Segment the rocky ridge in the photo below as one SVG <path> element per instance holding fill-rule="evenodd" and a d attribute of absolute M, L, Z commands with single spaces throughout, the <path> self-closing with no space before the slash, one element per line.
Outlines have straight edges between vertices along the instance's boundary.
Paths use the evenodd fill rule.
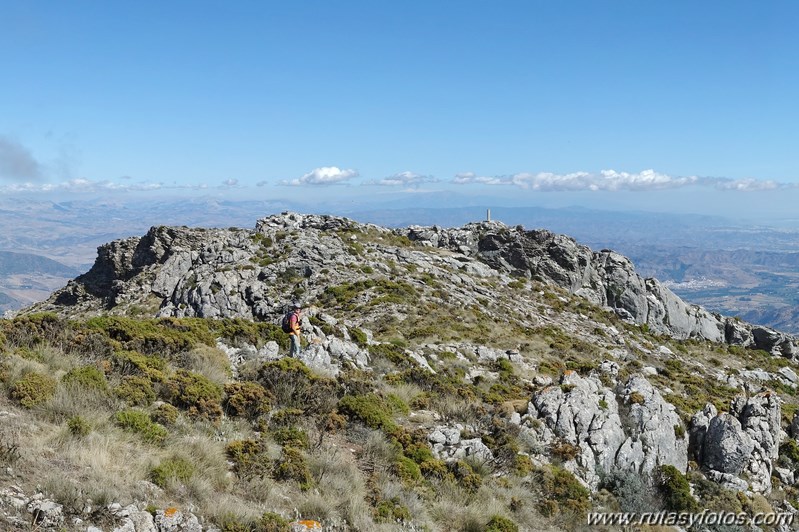
<path fill-rule="evenodd" d="M 533 464 L 559 463 L 593 491 L 599 490 L 608 474 L 653 475 L 659 466 L 670 465 L 682 472 L 697 468 L 710 480 L 736 492 L 770 494 L 775 474 L 785 486 L 794 484 L 794 472 L 778 465 L 781 444 L 791 438 L 781 426 L 782 401 L 762 385 L 776 382 L 795 391 L 798 380 L 792 367 L 798 342 L 790 335 L 712 313 L 683 301 L 656 280 L 639 277 L 629 259 L 607 249 L 595 252 L 566 236 L 484 221 L 459 228 L 415 227 L 393 230 L 334 217 L 284 213 L 259 220 L 254 230 L 154 227 L 143 237 L 115 241 L 100 247 L 94 268 L 27 312 L 47 311 L 70 317 L 112 314 L 170 317 L 236 318 L 277 323 L 290 299 L 300 299 L 310 306 L 302 322 L 308 344 L 300 357 L 309 367 L 333 377 L 348 369 L 376 371 L 370 347 L 386 344 L 387 331 L 413 339 L 404 352 L 414 365 L 431 373 L 448 359 L 470 366 L 465 381 L 502 381 L 496 365 L 506 360 L 529 376 L 530 399 L 507 412 L 506 420 L 527 444 Z M 672 348 L 654 343 L 659 335 L 678 341 L 702 340 L 763 352 L 781 362 L 778 370 L 703 367 L 711 378 L 736 393 L 721 414 L 714 403 L 689 413 L 676 407 L 667 371 L 685 362 Z M 500 458 L 484 444 L 485 427 L 446 422 L 436 415 L 425 427 L 432 453 L 445 462 L 472 461 L 495 463 Z M 586 351 L 583 366 L 547 375 L 545 359 L 535 357 L 536 347 L 515 339 L 516 331 L 565 331 L 573 344 Z M 268 361 L 283 357 L 276 341 L 257 346 L 229 344 L 220 339 L 217 345 L 229 358 L 234 370 L 250 361 Z M 477 323 L 462 336 L 434 339 L 427 320 L 436 308 L 475 309 L 452 320 Z M 592 314 L 597 307 L 613 313 L 616 321 Z M 490 329 L 497 322 L 509 324 L 502 334 Z M 643 354 L 652 366 L 634 364 Z M 557 354 L 560 339 L 548 346 Z M 627 326 L 648 336 L 628 333 Z"/>

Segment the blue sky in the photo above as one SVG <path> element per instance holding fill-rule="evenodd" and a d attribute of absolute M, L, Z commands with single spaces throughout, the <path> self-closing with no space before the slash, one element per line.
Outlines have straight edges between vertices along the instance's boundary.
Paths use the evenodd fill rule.
<path fill-rule="evenodd" d="M 797 145 L 799 60 L 799 3 L 714 1 L 462 2 L 203 2 L 81 2 L 5 1 L 0 4 L 0 66 L 0 191 L 3 195 L 210 194 L 241 198 L 368 202 L 376 197 L 411 197 L 429 191 L 449 193 L 452 204 L 475 195 L 511 205 L 585 205 L 716 214 L 749 211 L 789 217 L 799 196 Z"/>

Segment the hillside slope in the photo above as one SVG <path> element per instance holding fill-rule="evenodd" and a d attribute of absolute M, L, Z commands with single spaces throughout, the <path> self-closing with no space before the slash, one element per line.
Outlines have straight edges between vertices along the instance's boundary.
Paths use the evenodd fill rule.
<path fill-rule="evenodd" d="M 331 530 L 535 530 L 580 528 L 588 511 L 728 510 L 751 516 L 760 511 L 796 512 L 794 474 L 799 458 L 794 337 L 688 305 L 653 279 L 641 279 L 628 259 L 609 250 L 595 252 L 565 236 L 485 221 L 455 229 L 413 227 L 396 231 L 335 217 L 286 214 L 260 219 L 254 230 L 155 227 L 144 236 L 101 245 L 94 267 L 45 301 L 2 325 L 4 409 L 11 417 L 0 438 L 8 447 L 20 433 L 30 437 L 29 448 L 4 458 L 10 465 L 2 481 L 17 488 L 0 493 L 7 523 L 18 523 L 38 499 L 61 507 L 60 527 L 70 518 L 123 525 L 127 517 L 109 509 L 115 501 L 161 530 L 169 504 L 191 513 L 203 530 L 283 530 L 281 518 L 312 517 Z M 276 325 L 290 300 L 304 302 L 304 348 L 298 360 L 286 358 L 286 336 Z M 100 450 L 124 458 L 112 481 L 88 467 L 86 454 Z M 47 470 L 49 482 L 25 482 L 25 471 Z M 64 479 L 64 471 L 75 471 L 75 482 Z M 95 511 L 82 510 L 87 498 Z"/>

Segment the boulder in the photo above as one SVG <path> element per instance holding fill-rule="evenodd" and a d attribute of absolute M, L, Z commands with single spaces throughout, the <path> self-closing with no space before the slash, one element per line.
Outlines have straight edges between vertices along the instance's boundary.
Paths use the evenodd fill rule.
<path fill-rule="evenodd" d="M 747 464 L 751 453 L 754 448 L 754 443 L 751 438 L 743 429 L 739 420 L 730 414 L 722 413 L 711 419 L 703 439 L 703 448 L 701 458 L 701 464 L 709 469 L 723 473 L 737 476 L 743 471 Z"/>
<path fill-rule="evenodd" d="M 550 386 L 534 395 L 529 407 L 530 414 L 523 421 L 531 436 L 547 445 L 564 442 L 579 449 L 576 456 L 565 465 L 590 487 L 597 488 L 603 474 L 619 470 L 644 474 L 663 464 L 670 464 L 684 472 L 687 466 L 687 439 L 674 428 L 681 423 L 676 411 L 643 376 L 633 376 L 615 389 L 606 388 L 596 376 L 583 377 L 572 371 L 566 371 L 559 386 Z M 543 427 L 535 427 L 535 420 L 543 423 Z"/>
<path fill-rule="evenodd" d="M 692 454 L 706 471 L 714 472 L 735 476 L 745 474 L 748 486 L 752 491 L 768 494 L 772 487 L 771 480 L 774 462 L 778 456 L 783 433 L 780 426 L 781 408 L 779 397 L 769 391 L 749 397 L 739 396 L 732 401 L 729 414 L 720 414 L 710 417 L 716 410 L 709 405 L 693 417 L 690 431 Z M 721 477 L 712 473 L 708 478 L 721 478 L 724 484 L 730 484 L 729 476 Z"/>
<path fill-rule="evenodd" d="M 52 500 L 46 499 L 39 493 L 27 504 L 27 510 L 32 516 L 31 521 L 35 528 L 41 529 L 59 528 L 64 522 L 63 506 Z"/>

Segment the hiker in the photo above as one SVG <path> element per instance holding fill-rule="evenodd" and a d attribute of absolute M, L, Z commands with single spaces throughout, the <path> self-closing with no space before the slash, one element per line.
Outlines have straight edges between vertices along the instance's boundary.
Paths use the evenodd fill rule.
<path fill-rule="evenodd" d="M 290 312 L 284 317 L 282 329 L 290 335 L 290 349 L 289 356 L 296 358 L 300 355 L 300 337 L 301 331 L 300 327 L 301 311 L 302 309 L 300 303 L 294 303 Z"/>

